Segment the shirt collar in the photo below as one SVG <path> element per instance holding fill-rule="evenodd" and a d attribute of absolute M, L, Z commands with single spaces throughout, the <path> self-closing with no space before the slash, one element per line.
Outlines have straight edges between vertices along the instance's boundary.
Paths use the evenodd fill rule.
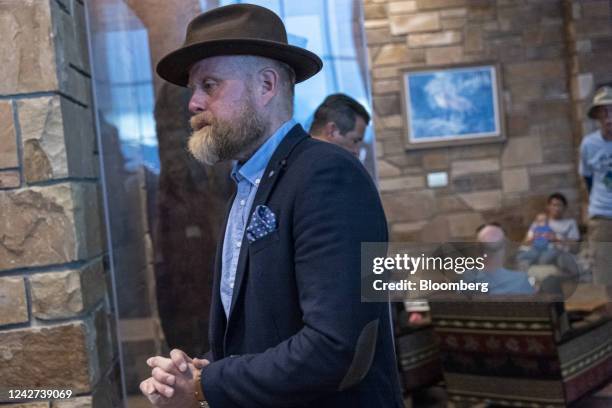
<path fill-rule="evenodd" d="M 289 132 L 297 123 L 294 119 L 290 119 L 278 128 L 271 137 L 267 139 L 265 143 L 254 153 L 248 161 L 241 165 L 236 161 L 231 172 L 232 179 L 237 183 L 245 179 L 253 185 L 258 185 L 265 169 L 275 150 Z"/>

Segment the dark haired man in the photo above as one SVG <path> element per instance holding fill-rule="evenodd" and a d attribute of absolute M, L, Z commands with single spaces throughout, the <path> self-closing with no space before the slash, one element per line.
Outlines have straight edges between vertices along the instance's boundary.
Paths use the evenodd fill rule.
<path fill-rule="evenodd" d="M 523 242 L 525 246 L 519 253 L 517 257 L 520 269 L 527 270 L 532 264 L 546 265 L 553 264 L 560 268 L 565 275 L 577 275 L 579 271 L 575 257 L 570 252 L 577 250 L 576 243 L 581 238 L 575 218 L 564 217 L 568 205 L 566 197 L 562 194 L 557 192 L 550 195 L 547 200 L 546 212 L 539 214 L 529 228 Z M 542 234 L 537 231 L 543 227 L 537 223 L 538 217 L 543 217 L 546 233 Z M 533 245 L 540 241 L 544 242 L 544 246 Z"/>
<path fill-rule="evenodd" d="M 365 108 L 359 102 L 343 93 L 329 95 L 316 110 L 314 114 L 314 118 L 309 131 L 314 138 L 335 144 L 347 150 L 358 157 L 363 140 L 366 128 L 370 120 L 370 116 Z"/>

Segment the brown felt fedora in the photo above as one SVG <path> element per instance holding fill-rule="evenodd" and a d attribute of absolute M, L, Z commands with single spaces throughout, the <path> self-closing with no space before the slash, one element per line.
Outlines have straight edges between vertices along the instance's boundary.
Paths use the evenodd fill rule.
<path fill-rule="evenodd" d="M 187 86 L 189 70 L 193 64 L 205 58 L 222 55 L 253 55 L 265 57 L 283 62 L 292 67 L 296 75 L 296 82 L 304 81 L 319 72 L 322 67 L 322 61 L 317 55 L 305 49 L 288 44 L 286 31 L 282 20 L 273 12 L 263 7 L 250 4 L 234 4 L 213 9 L 194 18 L 187 27 L 185 42 L 182 47 L 164 56 L 157 65 L 156 71 L 163 79 L 180 86 Z"/>

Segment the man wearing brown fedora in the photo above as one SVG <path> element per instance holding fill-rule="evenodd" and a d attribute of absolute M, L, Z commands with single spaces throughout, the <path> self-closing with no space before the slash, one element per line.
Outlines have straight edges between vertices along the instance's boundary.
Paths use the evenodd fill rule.
<path fill-rule="evenodd" d="M 612 85 L 605 85 L 598 88 L 588 111 L 588 116 L 598 122 L 598 130 L 584 137 L 580 147 L 580 166 L 579 170 L 585 181 L 589 194 L 589 204 L 588 208 L 589 220 L 588 228 L 589 242 L 589 250 L 594 282 L 600 284 L 608 286 L 608 291 L 612 296 Z"/>
<path fill-rule="evenodd" d="M 158 355 L 147 360 L 152 376 L 141 383 L 141 390 L 155 406 L 232 408 L 245 407 L 402 407 L 387 303 L 361 303 L 360 271 L 361 243 L 387 241 L 387 225 L 377 191 L 365 169 L 350 153 L 336 146 L 312 139 L 292 118 L 294 84 L 308 79 L 322 68 L 321 60 L 313 53 L 287 44 L 286 30 L 280 18 L 266 8 L 243 4 L 221 7 L 197 16 L 188 26 L 184 46 L 162 58 L 157 67 L 158 74 L 171 83 L 191 88 L 190 110 L 193 132 L 187 145 L 195 158 L 209 164 L 236 159 L 231 175 L 237 190 L 230 201 L 216 259 L 209 331 L 211 350 L 203 360 L 174 349 L 168 359 Z"/>

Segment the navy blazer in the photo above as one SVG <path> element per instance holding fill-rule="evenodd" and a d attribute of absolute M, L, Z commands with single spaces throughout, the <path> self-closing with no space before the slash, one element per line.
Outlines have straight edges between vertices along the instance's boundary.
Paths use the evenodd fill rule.
<path fill-rule="evenodd" d="M 297 124 L 276 149 L 264 173 L 250 212 L 258 205 L 266 205 L 276 214 L 277 230 L 251 243 L 244 237 L 239 258 L 229 319 L 225 316 L 220 297 L 222 243 L 218 249 L 215 269 L 209 334 L 213 362 L 202 371 L 202 388 L 211 408 L 304 407 L 328 408 L 383 407 L 403 408 L 394 352 L 388 304 L 361 302 L 360 275 L 360 243 L 388 241 L 385 215 L 376 189 L 369 175 L 359 161 L 339 147 L 313 139 Z"/>

